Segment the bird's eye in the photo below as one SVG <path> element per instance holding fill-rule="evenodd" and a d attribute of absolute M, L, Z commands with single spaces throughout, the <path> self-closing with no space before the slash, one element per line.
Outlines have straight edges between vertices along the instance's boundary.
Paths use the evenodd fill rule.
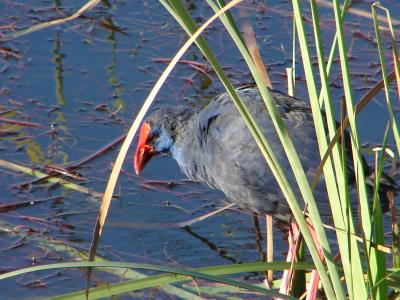
<path fill-rule="evenodd" d="M 158 132 L 154 132 L 156 133 L 151 133 L 148 139 L 147 144 L 149 145 L 153 145 L 155 141 L 159 136 Z"/>

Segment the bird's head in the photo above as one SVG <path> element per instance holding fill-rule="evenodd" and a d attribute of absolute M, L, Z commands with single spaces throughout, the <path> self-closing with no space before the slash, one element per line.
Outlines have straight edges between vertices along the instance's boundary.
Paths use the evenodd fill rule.
<path fill-rule="evenodd" d="M 176 136 L 184 129 L 182 129 L 186 124 L 186 120 L 190 117 L 190 112 L 187 108 L 179 107 L 171 107 L 167 106 L 167 107 L 160 108 L 152 112 L 143 123 L 141 128 L 137 146 L 134 156 L 134 166 L 136 174 L 139 174 L 141 171 L 154 155 L 165 153 L 169 154 L 172 146 L 175 142 Z"/>
<path fill-rule="evenodd" d="M 136 150 L 134 156 L 134 166 L 137 176 L 140 172 L 150 160 L 153 156 L 162 153 L 168 153 L 173 143 L 173 140 L 169 132 L 162 126 L 155 124 L 150 121 L 145 121 L 142 125 L 140 133 Z"/>

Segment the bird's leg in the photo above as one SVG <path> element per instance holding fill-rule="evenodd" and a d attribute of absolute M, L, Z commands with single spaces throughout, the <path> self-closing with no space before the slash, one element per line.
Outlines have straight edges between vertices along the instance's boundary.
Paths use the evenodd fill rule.
<path fill-rule="evenodd" d="M 288 251 L 287 255 L 286 262 L 293 262 L 296 258 L 296 254 L 298 251 L 300 243 L 297 242 L 300 236 L 300 231 L 298 225 L 293 221 L 291 221 L 289 226 L 288 243 L 289 248 Z M 287 295 L 289 291 L 291 281 L 293 274 L 293 270 L 291 269 L 286 269 L 283 273 L 281 284 L 279 292 Z"/>
<path fill-rule="evenodd" d="M 318 287 L 320 279 L 319 275 L 317 271 L 318 270 L 313 270 L 311 274 L 310 284 L 309 285 L 307 289 L 307 295 L 306 300 L 312 300 L 316 299 Z M 318 252 L 319 255 L 322 261 L 324 260 L 324 255 L 322 247 L 317 238 L 315 230 L 311 224 L 307 222 L 308 226 L 309 229 L 317 248 Z"/>
<path fill-rule="evenodd" d="M 263 240 L 259 224 L 258 217 L 257 213 L 253 213 L 253 218 L 256 235 L 256 247 L 259 252 L 261 257 L 261 261 L 266 262 L 267 260 L 267 256 L 263 250 L 260 242 Z M 265 279 L 264 278 L 264 283 L 267 289 L 271 289 L 272 287 L 272 280 L 270 280 L 268 276 L 270 271 L 271 270 L 266 270 L 268 271 L 264 271 L 264 275 Z M 267 247 L 267 252 L 268 250 L 268 245 Z M 267 240 L 268 242 L 268 237 Z"/>
<path fill-rule="evenodd" d="M 273 223 L 272 216 L 270 215 L 265 215 L 266 217 L 265 222 L 266 220 L 266 256 L 263 251 L 262 253 L 262 257 L 263 261 L 272 262 L 273 260 Z M 273 271 L 268 269 L 265 273 L 265 278 L 264 283 L 267 288 L 272 288 L 273 278 Z M 258 221 L 259 220 L 254 218 L 256 226 L 257 224 L 256 228 L 260 228 L 257 226 L 259 225 Z"/>
<path fill-rule="evenodd" d="M 267 256 L 267 262 L 273 262 L 273 223 L 272 216 L 270 215 L 266 215 L 266 234 L 267 232 L 266 242 L 267 250 L 266 248 Z M 268 270 L 268 274 L 267 279 L 270 285 L 272 285 L 273 279 L 273 272 L 272 270 Z"/>
<path fill-rule="evenodd" d="M 253 219 L 256 237 L 256 248 L 258 251 L 259 252 L 261 261 L 265 262 L 266 260 L 266 255 L 263 250 L 262 247 L 261 242 L 263 239 L 258 219 L 258 215 L 257 213 L 253 213 Z"/>
<path fill-rule="evenodd" d="M 296 254 L 298 253 L 300 242 L 299 244 L 300 231 L 298 225 L 294 221 L 290 223 L 288 240 L 289 248 L 286 261 L 289 262 L 294 262 L 296 259 Z M 307 295 L 306 300 L 312 300 L 316 299 L 317 292 L 320 279 L 319 275 L 317 270 L 313 270 L 311 274 L 310 284 L 307 289 Z M 282 278 L 281 285 L 279 292 L 284 294 L 288 294 L 293 273 L 293 269 L 288 269 L 284 271 Z M 319 242 L 314 229 L 310 223 L 307 223 L 311 234 L 318 250 L 321 259 L 324 259 L 323 250 Z"/>

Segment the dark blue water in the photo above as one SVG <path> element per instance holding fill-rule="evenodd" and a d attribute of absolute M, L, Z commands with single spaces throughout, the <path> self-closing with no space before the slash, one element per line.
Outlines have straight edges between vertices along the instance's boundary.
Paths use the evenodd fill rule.
<path fill-rule="evenodd" d="M 157 1 L 112 1 L 109 6 L 103 3 L 77 20 L 30 34 L 0 45 L 2 49 L 0 72 L 0 113 L 8 108 L 14 111 L 1 116 L 11 119 L 38 123 L 45 128 L 24 127 L 0 122 L 0 159 L 42 170 L 45 165 L 68 165 L 90 155 L 125 133 L 154 83 L 166 66 L 155 58 L 172 58 L 187 37 Z M 99 248 L 99 254 L 108 259 L 186 267 L 201 267 L 221 264 L 257 261 L 260 256 L 251 214 L 233 209 L 193 225 L 189 229 L 173 228 L 174 224 L 192 219 L 224 205 L 224 196 L 220 193 L 186 181 L 175 162 L 165 157 L 154 159 L 139 177 L 134 174 L 132 164 L 132 149 L 123 168 L 116 190 L 118 197 L 112 204 Z M 100 200 L 63 187 L 45 182 L 31 182 L 21 188 L 21 184 L 36 178 L 0 166 L 0 202 L 4 204 L 26 201 L 46 200 L 30 206 L 8 210 L 1 213 L 0 270 L 5 271 L 37 264 L 52 263 L 72 259 L 67 252 L 56 251 L 50 246 L 55 240 L 81 250 L 88 251 Z M 250 14 L 262 55 L 269 66 L 269 73 L 276 89 L 286 91 L 285 67 L 291 66 L 291 5 L 285 1 L 269 1 L 255 4 L 248 2 L 243 3 Z M 359 98 L 380 79 L 377 54 L 373 40 L 374 34 L 371 20 L 350 13 L 347 33 L 355 99 Z M 165 84 L 155 103 L 202 104 L 223 90 L 213 71 L 205 75 L 186 64 L 180 64 Z M 62 271 L 58 273 L 30 274 L 20 278 L 0 282 L 1 299 L 37 297 L 42 298 L 84 287 L 80 271 Z M 81 5 L 81 1 L 1 1 L 0 6 L 0 26 L 12 25 L 19 29 L 73 12 Z M 234 45 L 217 22 L 207 33 L 207 39 L 235 85 L 250 83 L 251 79 Z M 388 115 L 382 94 L 360 114 L 359 122 L 362 142 L 380 143 Z M 86 181 L 77 183 L 98 192 L 103 192 L 119 147 L 77 169 Z M 329 9 L 321 9 L 326 51 L 334 32 L 334 22 Z M 201 24 L 210 14 L 210 9 L 201 1 L 192 1 L 192 13 Z M 298 66 L 297 97 L 306 97 L 307 93 L 300 62 Z M 206 64 L 198 50 L 193 46 L 183 58 Z M 282 234 L 276 232 L 276 254 L 280 259 L 286 248 Z M 400 5 L 394 1 L 380 1 L 391 9 L 393 18 L 399 20 Z M 111 275 L 95 273 L 96 282 L 116 280 Z M 335 65 L 332 83 L 341 86 L 341 80 Z M 370 11 L 368 4 L 362 1 L 353 6 L 358 9 Z M 339 105 L 342 92 L 338 87 L 335 91 L 335 102 Z M 152 291 L 151 297 L 167 297 L 165 293 Z M 153 181 L 174 182 L 172 189 L 168 184 L 158 184 Z M 136 297 L 148 297 L 147 292 Z M 5 26 L 1 33 L 9 33 Z M 390 59 L 386 61 L 392 71 Z"/>

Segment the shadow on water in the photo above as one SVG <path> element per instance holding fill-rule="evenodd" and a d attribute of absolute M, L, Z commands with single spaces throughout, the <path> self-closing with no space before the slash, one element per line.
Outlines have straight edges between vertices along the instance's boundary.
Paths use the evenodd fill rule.
<path fill-rule="evenodd" d="M 240 261 L 230 256 L 228 252 L 225 250 L 220 248 L 215 244 L 209 241 L 207 238 L 200 235 L 194 232 L 190 226 L 187 226 L 182 229 L 184 230 L 189 234 L 203 243 L 210 249 L 213 251 L 215 251 L 218 255 L 219 256 L 228 260 L 234 263 L 240 263 Z"/>

